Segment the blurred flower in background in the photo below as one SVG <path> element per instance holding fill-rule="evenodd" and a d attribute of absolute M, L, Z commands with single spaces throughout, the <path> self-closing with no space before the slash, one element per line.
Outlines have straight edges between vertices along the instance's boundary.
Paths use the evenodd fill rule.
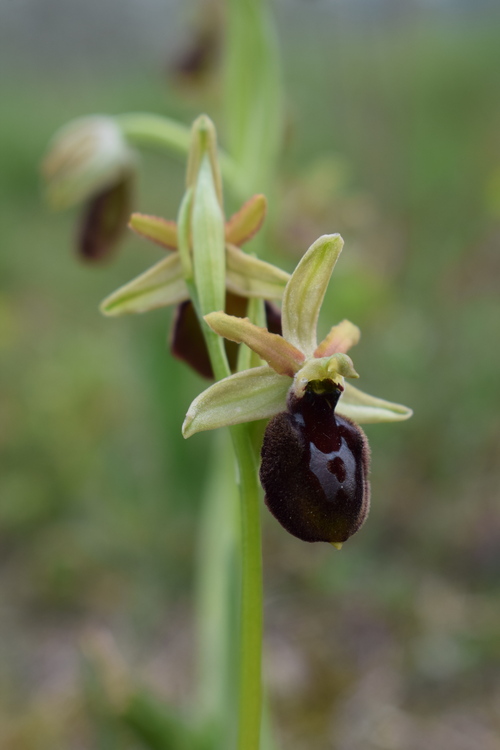
<path fill-rule="evenodd" d="M 125 231 L 131 210 L 133 181 L 138 157 L 128 144 L 112 118 L 101 116 L 89 116 L 73 121 L 59 130 L 54 136 L 42 165 L 42 172 L 45 182 L 45 191 L 48 202 L 56 210 L 84 203 L 76 243 L 79 256 L 86 261 L 99 261 L 109 257 Z"/>

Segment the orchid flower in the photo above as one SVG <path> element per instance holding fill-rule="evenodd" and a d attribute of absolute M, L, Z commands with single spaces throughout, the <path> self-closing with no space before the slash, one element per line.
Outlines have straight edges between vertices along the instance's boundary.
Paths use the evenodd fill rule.
<path fill-rule="evenodd" d="M 137 234 L 172 252 L 145 272 L 110 295 L 101 304 L 101 311 L 108 316 L 116 316 L 131 313 L 140 313 L 161 307 L 179 304 L 189 299 L 189 293 L 185 283 L 182 262 L 178 249 L 178 239 L 176 222 L 135 212 L 131 217 L 129 225 Z M 236 295 L 247 298 L 254 297 L 269 299 L 280 299 L 290 275 L 268 263 L 241 251 L 239 246 L 251 239 L 260 228 L 265 217 L 267 202 L 264 195 L 255 195 L 240 208 L 225 224 L 226 269 L 226 289 Z"/>
<path fill-rule="evenodd" d="M 46 195 L 49 203 L 56 209 L 62 209 L 84 202 L 84 210 L 80 219 L 77 237 L 78 254 L 83 260 L 91 262 L 103 260 L 111 254 L 126 229 L 132 198 L 133 184 L 139 156 L 128 144 L 116 122 L 110 117 L 95 115 L 76 119 L 60 129 L 53 137 L 42 165 L 42 172 L 46 185 Z"/>
<path fill-rule="evenodd" d="M 282 337 L 252 323 L 247 319 L 235 318 L 223 312 L 210 313 L 204 318 L 215 332 L 233 341 L 246 344 L 268 364 L 235 374 L 218 382 L 199 395 L 190 406 L 183 427 L 183 435 L 187 437 L 202 430 L 272 417 L 264 435 L 260 476 L 267 506 L 284 528 L 297 537 L 307 542 L 326 541 L 338 548 L 361 527 L 367 516 L 370 504 L 369 465 L 369 449 L 365 435 L 357 423 L 405 420 L 413 414 L 407 407 L 370 396 L 344 380 L 358 377 L 347 351 L 359 341 L 360 330 L 347 319 L 332 327 L 325 339 L 318 345 L 316 331 L 319 312 L 330 277 L 343 245 L 340 235 L 328 235 L 319 238 L 309 249 L 299 263 L 285 289 L 282 306 Z"/>
<path fill-rule="evenodd" d="M 223 305 L 230 312 L 244 315 L 247 311 L 248 299 L 265 299 L 266 323 L 275 330 L 279 330 L 276 312 L 267 301 L 281 299 L 290 274 L 241 250 L 240 246 L 252 238 L 264 222 L 267 206 L 265 195 L 255 195 L 226 221 L 223 212 L 222 189 L 216 151 L 215 129 L 209 119 L 202 115 L 194 124 L 187 174 L 187 190 L 181 208 L 186 224 L 183 229 L 174 221 L 139 213 L 133 213 L 128 225 L 132 230 L 170 252 L 166 257 L 107 297 L 99 307 L 106 316 L 140 313 L 170 305 L 177 305 L 171 344 L 172 353 L 189 364 L 203 376 L 214 377 L 205 342 L 191 299 L 193 294 L 188 285 L 195 279 L 203 313 Z M 236 348 L 227 351 L 233 370 L 236 364 Z"/>

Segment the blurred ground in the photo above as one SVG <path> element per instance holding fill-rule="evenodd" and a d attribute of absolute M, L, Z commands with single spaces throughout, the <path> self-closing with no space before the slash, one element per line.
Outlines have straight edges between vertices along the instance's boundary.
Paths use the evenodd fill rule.
<path fill-rule="evenodd" d="M 340 231 L 347 243 L 323 312 L 322 330 L 345 316 L 361 326 L 364 338 L 353 354 L 365 390 L 413 406 L 416 416 L 406 424 L 367 427 L 373 454 L 373 506 L 367 526 L 339 553 L 292 539 L 265 514 L 266 669 L 281 745 L 292 750 L 425 750 L 493 750 L 500 745 L 500 433 L 498 380 L 500 368 L 500 114 L 498 18 L 463 16 L 431 9 L 396 19 L 390 16 L 358 23 L 304 3 L 281 26 L 287 94 L 287 147 L 282 166 L 272 256 L 290 270 L 311 241 L 323 232 Z M 189 93 L 170 83 L 164 69 L 145 70 L 138 58 L 136 67 L 47 74 L 22 65 L 2 82 L 0 217 L 2 232 L 0 307 L 0 515 L 2 614 L 0 624 L 0 746 L 9 750 L 136 748 L 127 734 L 104 732 L 87 702 L 80 662 L 80 642 L 91 627 L 110 631 L 134 676 L 178 704 L 190 697 L 192 678 L 192 578 L 200 494 L 211 442 L 205 434 L 183 442 L 179 430 L 187 406 L 204 384 L 167 356 L 164 344 L 171 311 L 106 322 L 96 311 L 99 299 L 161 256 L 131 236 L 114 264 L 95 270 L 78 265 L 71 251 L 74 215 L 53 216 L 41 205 L 36 168 L 49 137 L 61 123 L 86 112 L 152 110 L 190 120 L 202 109 L 220 119 L 218 89 L 213 81 Z M 152 213 L 175 216 L 183 182 L 182 164 L 146 155 L 136 208 Z"/>

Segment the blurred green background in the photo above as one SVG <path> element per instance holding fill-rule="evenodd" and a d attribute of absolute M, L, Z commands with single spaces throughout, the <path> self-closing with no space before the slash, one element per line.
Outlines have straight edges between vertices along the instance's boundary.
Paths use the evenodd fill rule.
<path fill-rule="evenodd" d="M 338 553 L 323 545 L 307 545 L 290 536 L 264 511 L 265 619 L 265 671 L 280 746 L 292 750 L 474 750 L 500 747 L 500 294 L 500 17 L 490 4 L 352 3 L 298 2 L 277 4 L 288 116 L 285 143 L 267 255 L 289 270 L 318 234 L 339 230 L 347 243 L 323 309 L 321 332 L 345 316 L 361 326 L 363 337 L 353 356 L 364 390 L 414 407 L 415 417 L 405 424 L 367 426 L 373 456 L 371 516 L 365 527 Z M 207 433 L 183 442 L 179 430 L 187 406 L 206 384 L 169 357 L 166 346 L 171 310 L 115 320 L 101 319 L 96 306 L 105 295 L 162 256 L 155 248 L 130 235 L 113 263 L 95 268 L 77 263 L 73 247 L 75 213 L 52 215 L 41 201 L 37 166 L 52 132 L 71 118 L 91 112 L 154 111 L 189 122 L 201 111 L 208 111 L 224 135 L 217 65 L 195 80 L 180 75 L 179 64 L 207 17 L 194 6 L 129 1 L 120 12 L 117 3 L 85 6 L 47 2 L 3 9 L 0 142 L 0 224 L 2 231 L 0 306 L 0 536 L 1 540 L 0 747 L 10 750 L 140 748 L 132 734 L 106 723 L 95 709 L 82 672 L 81 649 L 90 632 L 112 636 L 133 678 L 177 706 L 189 701 L 193 686 L 193 579 L 200 503 L 212 441 Z M 135 208 L 173 218 L 183 191 L 183 164 L 178 161 L 145 153 Z"/>

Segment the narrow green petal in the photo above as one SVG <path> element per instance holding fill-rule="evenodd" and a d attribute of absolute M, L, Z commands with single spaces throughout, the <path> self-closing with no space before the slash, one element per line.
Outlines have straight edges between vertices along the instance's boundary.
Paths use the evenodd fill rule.
<path fill-rule="evenodd" d="M 181 261 L 178 252 L 164 259 L 104 299 L 100 306 L 101 312 L 108 316 L 116 316 L 131 313 L 141 313 L 161 307 L 180 303 L 189 297 L 183 277 Z"/>
<path fill-rule="evenodd" d="M 256 194 L 249 200 L 234 214 L 230 218 L 226 223 L 225 229 L 226 241 L 238 246 L 251 239 L 253 236 L 261 227 L 265 217 L 267 209 L 267 198 L 262 194 Z"/>
<path fill-rule="evenodd" d="M 286 285 L 290 278 L 289 274 L 273 265 L 258 259 L 242 251 L 237 247 L 231 244 L 226 244 L 226 285 L 229 290 L 246 297 L 257 297 L 265 299 L 281 299 Z"/>
<path fill-rule="evenodd" d="M 367 394 L 346 382 L 344 391 L 338 403 L 336 410 L 340 415 L 345 416 L 359 423 L 372 423 L 402 421 L 411 417 L 413 413 L 411 409 L 402 405 L 377 398 Z"/>
<path fill-rule="evenodd" d="M 296 268 L 284 292 L 282 310 L 283 336 L 307 356 L 311 356 L 317 347 L 316 329 L 320 308 L 334 267 L 343 246 L 343 240 L 338 234 L 321 236 L 307 251 Z"/>
<path fill-rule="evenodd" d="M 205 319 L 209 326 L 219 335 L 238 343 L 244 343 L 270 365 L 277 373 L 291 377 L 300 369 L 304 361 L 304 355 L 281 336 L 271 333 L 265 328 L 254 325 L 249 319 L 231 316 L 221 311 L 206 315 Z"/>
<path fill-rule="evenodd" d="M 291 384 L 290 378 L 279 375 L 268 367 L 264 366 L 241 372 L 219 381 L 200 394 L 192 403 L 185 418 L 182 430 L 184 437 L 187 438 L 198 432 L 271 417 L 285 409 L 287 392 Z"/>
<path fill-rule="evenodd" d="M 141 236 L 167 249 L 177 249 L 177 227 L 175 221 L 170 221 L 160 217 L 138 213 L 133 213 L 130 218 L 129 227 L 135 232 Z"/>
<path fill-rule="evenodd" d="M 320 358 L 329 356 L 335 353 L 346 353 L 350 348 L 358 343 L 360 338 L 360 329 L 348 320 L 344 320 L 340 323 L 332 327 L 330 331 L 323 341 L 319 345 L 314 353 L 314 357 Z"/>

